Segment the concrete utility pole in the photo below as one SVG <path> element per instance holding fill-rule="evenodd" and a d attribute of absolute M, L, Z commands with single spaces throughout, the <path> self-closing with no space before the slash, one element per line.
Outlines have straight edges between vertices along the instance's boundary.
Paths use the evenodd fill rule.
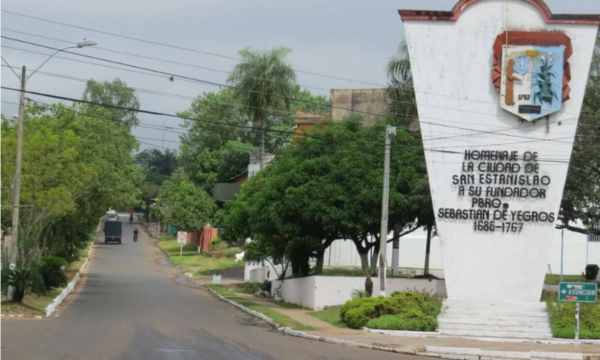
<path fill-rule="evenodd" d="M 13 186 L 13 209 L 11 235 L 10 241 L 6 241 L 5 244 L 11 265 L 15 263 L 16 257 L 16 253 L 15 249 L 18 243 L 19 223 L 20 195 L 20 189 L 22 170 L 22 152 L 24 131 L 25 111 L 26 111 L 25 104 L 26 82 L 45 64 L 58 53 L 68 49 L 96 46 L 96 41 L 83 39 L 75 44 L 57 50 L 52 54 L 28 76 L 27 75 L 25 66 L 22 67 L 22 73 L 20 77 L 10 65 L 3 57 L 1 58 L 19 79 L 21 83 L 17 135 L 16 163 L 15 176 Z M 9 286 L 7 298 L 10 300 L 12 299 L 12 290 Z"/>
<path fill-rule="evenodd" d="M 22 151 L 24 128 L 25 100 L 26 84 L 27 77 L 26 74 L 26 67 L 22 66 L 22 73 L 20 78 L 21 82 L 18 118 L 17 142 L 16 157 L 16 168 L 13 189 L 13 209 L 11 235 L 11 239 L 6 246 L 9 258 L 11 263 L 15 263 L 16 252 L 14 248 L 16 248 L 19 226 L 20 189 L 22 161 Z"/>
<path fill-rule="evenodd" d="M 389 125 L 386 126 L 385 143 L 384 172 L 383 194 L 380 239 L 380 251 L 379 255 L 380 261 L 379 267 L 380 289 L 380 296 L 386 296 L 385 282 L 386 280 L 386 259 L 387 245 L 388 223 L 389 186 L 390 159 L 391 145 L 391 136 L 396 134 L 396 128 Z"/>

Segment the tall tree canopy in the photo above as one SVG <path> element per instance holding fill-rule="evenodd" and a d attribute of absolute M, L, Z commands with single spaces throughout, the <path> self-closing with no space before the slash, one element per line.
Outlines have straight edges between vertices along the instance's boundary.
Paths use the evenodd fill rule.
<path fill-rule="evenodd" d="M 130 127 L 139 124 L 136 110 L 139 110 L 140 106 L 139 99 L 134 89 L 130 87 L 123 81 L 117 78 L 111 82 L 98 82 L 92 79 L 88 80 L 83 95 L 83 100 L 104 105 L 125 108 L 124 109 L 105 107 L 108 117 L 116 123 L 121 123 Z M 88 108 L 95 107 L 95 105 L 87 105 Z"/>
<path fill-rule="evenodd" d="M 286 256 L 291 260 L 294 273 L 305 275 L 309 258 L 317 259 L 317 274 L 322 267 L 324 250 L 336 239 L 352 239 L 362 256 L 364 269 L 368 264 L 366 256 L 371 248 L 377 249 L 380 227 L 382 181 L 383 177 L 384 123 L 368 128 L 361 127 L 361 117 L 352 117 L 341 123 L 329 123 L 326 129 L 315 130 L 281 151 L 273 164 L 248 181 L 242 188 L 241 193 L 217 216 L 217 225 L 223 228 L 223 237 L 230 242 L 249 237 L 253 239 L 248 255 L 255 259 Z M 419 146 L 419 139 L 401 127 L 393 140 L 389 222 L 409 226 L 417 221 L 416 206 L 410 206 L 415 186 L 420 182 L 425 173 L 424 164 Z"/>
<path fill-rule="evenodd" d="M 243 60 L 235 66 L 228 77 L 228 81 L 233 87 L 234 96 L 239 99 L 240 103 L 246 107 L 246 112 L 252 117 L 253 125 L 260 129 L 260 153 L 265 154 L 265 137 L 268 119 L 270 114 L 276 115 L 276 112 L 289 109 L 291 100 L 295 90 L 296 75 L 290 64 L 284 58 L 292 51 L 285 47 L 277 47 L 267 51 L 255 51 L 248 49 L 238 51 Z M 264 157 L 261 157 L 261 169 L 264 164 Z"/>
<path fill-rule="evenodd" d="M 583 105 L 579 120 L 577 137 L 575 139 L 573 151 L 559 215 L 560 224 L 556 227 L 582 233 L 596 234 L 600 236 L 600 34 L 596 43 L 595 52 L 593 57 Z"/>
<path fill-rule="evenodd" d="M 32 106 L 28 108 L 23 149 L 23 172 L 21 190 L 21 204 L 25 205 L 20 212 L 20 228 L 37 242 L 39 251 L 57 254 L 70 243 L 86 240 L 99 219 L 109 207 L 132 206 L 139 201 L 144 175 L 134 163 L 131 153 L 138 145 L 128 128 L 106 120 L 108 112 L 99 106 L 89 110 L 79 106 L 71 107 L 58 104 L 50 106 Z M 9 202 L 11 198 L 16 146 L 16 123 L 3 118 L 2 125 L 2 221 L 4 227 L 11 218 Z"/>

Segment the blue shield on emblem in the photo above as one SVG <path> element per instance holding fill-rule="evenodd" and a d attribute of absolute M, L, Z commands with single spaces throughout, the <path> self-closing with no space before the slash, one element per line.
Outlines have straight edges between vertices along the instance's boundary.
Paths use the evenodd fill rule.
<path fill-rule="evenodd" d="M 524 56 L 520 56 L 516 58 L 515 59 L 515 65 L 514 69 L 516 73 L 522 75 L 526 74 L 529 70 L 530 65 L 530 61 L 529 57 Z"/>

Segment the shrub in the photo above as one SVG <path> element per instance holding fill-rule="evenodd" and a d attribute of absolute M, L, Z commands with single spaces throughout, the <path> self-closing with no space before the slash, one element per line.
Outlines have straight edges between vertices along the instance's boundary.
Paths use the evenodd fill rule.
<path fill-rule="evenodd" d="M 26 266 L 22 265 L 18 265 L 13 269 L 8 266 L 2 268 L 2 283 L 13 287 L 14 289 L 12 301 L 14 302 L 21 303 L 25 295 L 32 292 L 40 295 L 45 293 L 45 289 L 43 281 L 38 269 L 35 265 Z"/>
<path fill-rule="evenodd" d="M 210 255 L 210 257 L 214 258 L 219 259 L 223 257 L 223 254 L 220 252 L 211 252 Z"/>
<path fill-rule="evenodd" d="M 366 298 L 370 297 L 370 295 L 367 291 L 363 290 L 354 290 L 352 294 L 352 297 L 355 298 Z"/>
<path fill-rule="evenodd" d="M 240 292 L 246 294 L 253 294 L 260 290 L 262 284 L 257 282 L 255 283 L 244 283 L 240 288 Z"/>
<path fill-rule="evenodd" d="M 222 251 L 221 252 L 224 257 L 229 258 L 234 258 L 235 256 L 236 255 L 242 252 L 242 251 L 240 248 L 236 247 L 231 247 L 233 248 L 228 248 Z"/>
<path fill-rule="evenodd" d="M 368 320 L 367 327 L 377 329 L 395 330 L 416 331 L 435 331 L 437 327 L 437 320 L 433 317 L 420 314 L 420 316 L 416 314 L 402 313 L 398 315 L 384 315 L 378 318 Z"/>
<path fill-rule="evenodd" d="M 216 242 L 212 242 L 211 245 L 211 250 L 214 251 L 222 251 L 226 249 L 227 249 L 228 246 L 226 242 L 220 241 Z"/>
<path fill-rule="evenodd" d="M 360 329 L 364 327 L 368 323 L 369 319 L 366 314 L 363 308 L 354 308 L 356 309 L 351 309 L 346 312 L 345 317 L 345 321 L 348 326 L 354 329 Z"/>
<path fill-rule="evenodd" d="M 369 319 L 378 317 L 387 314 L 393 314 L 398 312 L 398 307 L 393 298 L 378 297 L 376 298 L 356 298 L 347 302 L 340 310 L 340 315 L 343 321 L 347 323 L 349 327 L 358 329 L 365 326 Z"/>
<path fill-rule="evenodd" d="M 42 257 L 41 260 L 45 265 L 54 266 L 60 268 L 64 266 L 68 265 L 68 263 L 64 258 L 56 256 L 48 256 L 46 257 Z"/>
<path fill-rule="evenodd" d="M 51 290 L 55 288 L 59 288 L 64 287 L 68 284 L 68 280 L 66 274 L 62 270 L 62 266 L 67 265 L 66 260 L 59 257 L 43 257 L 39 263 L 38 270 L 42 277 L 44 284 L 45 290 Z"/>
<path fill-rule="evenodd" d="M 357 297 L 345 303 L 340 310 L 340 317 L 351 328 L 361 328 L 365 326 L 379 328 L 390 329 L 424 331 L 434 331 L 437 326 L 436 316 L 440 313 L 443 300 L 443 296 L 430 294 L 425 292 L 416 292 L 404 291 L 402 292 L 394 292 L 391 297 L 387 297 L 365 298 Z M 372 319 L 384 318 L 382 320 L 376 321 L 372 321 Z"/>

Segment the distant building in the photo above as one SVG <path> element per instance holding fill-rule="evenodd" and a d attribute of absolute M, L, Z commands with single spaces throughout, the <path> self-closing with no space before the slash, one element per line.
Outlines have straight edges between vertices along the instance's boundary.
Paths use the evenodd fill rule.
<path fill-rule="evenodd" d="M 293 137 L 295 139 L 303 136 L 303 134 L 311 129 L 317 124 L 326 123 L 330 118 L 322 114 L 301 110 L 295 110 L 294 117 L 294 124 L 295 124 Z"/>
<path fill-rule="evenodd" d="M 227 180 L 227 183 L 216 183 L 213 192 L 213 198 L 218 201 L 225 202 L 232 200 L 237 193 L 239 193 L 242 184 L 244 183 L 257 172 L 259 171 L 260 167 L 260 152 L 252 152 L 249 157 L 249 161 L 248 170 L 245 171 Z M 265 166 L 274 159 L 275 155 L 266 153 L 265 156 Z"/>
<path fill-rule="evenodd" d="M 334 121 L 340 121 L 347 117 L 354 115 L 361 115 L 363 118 L 363 126 L 372 126 L 375 122 L 377 118 L 388 115 L 390 108 L 390 104 L 388 96 L 385 89 L 331 89 L 331 119 Z"/>

